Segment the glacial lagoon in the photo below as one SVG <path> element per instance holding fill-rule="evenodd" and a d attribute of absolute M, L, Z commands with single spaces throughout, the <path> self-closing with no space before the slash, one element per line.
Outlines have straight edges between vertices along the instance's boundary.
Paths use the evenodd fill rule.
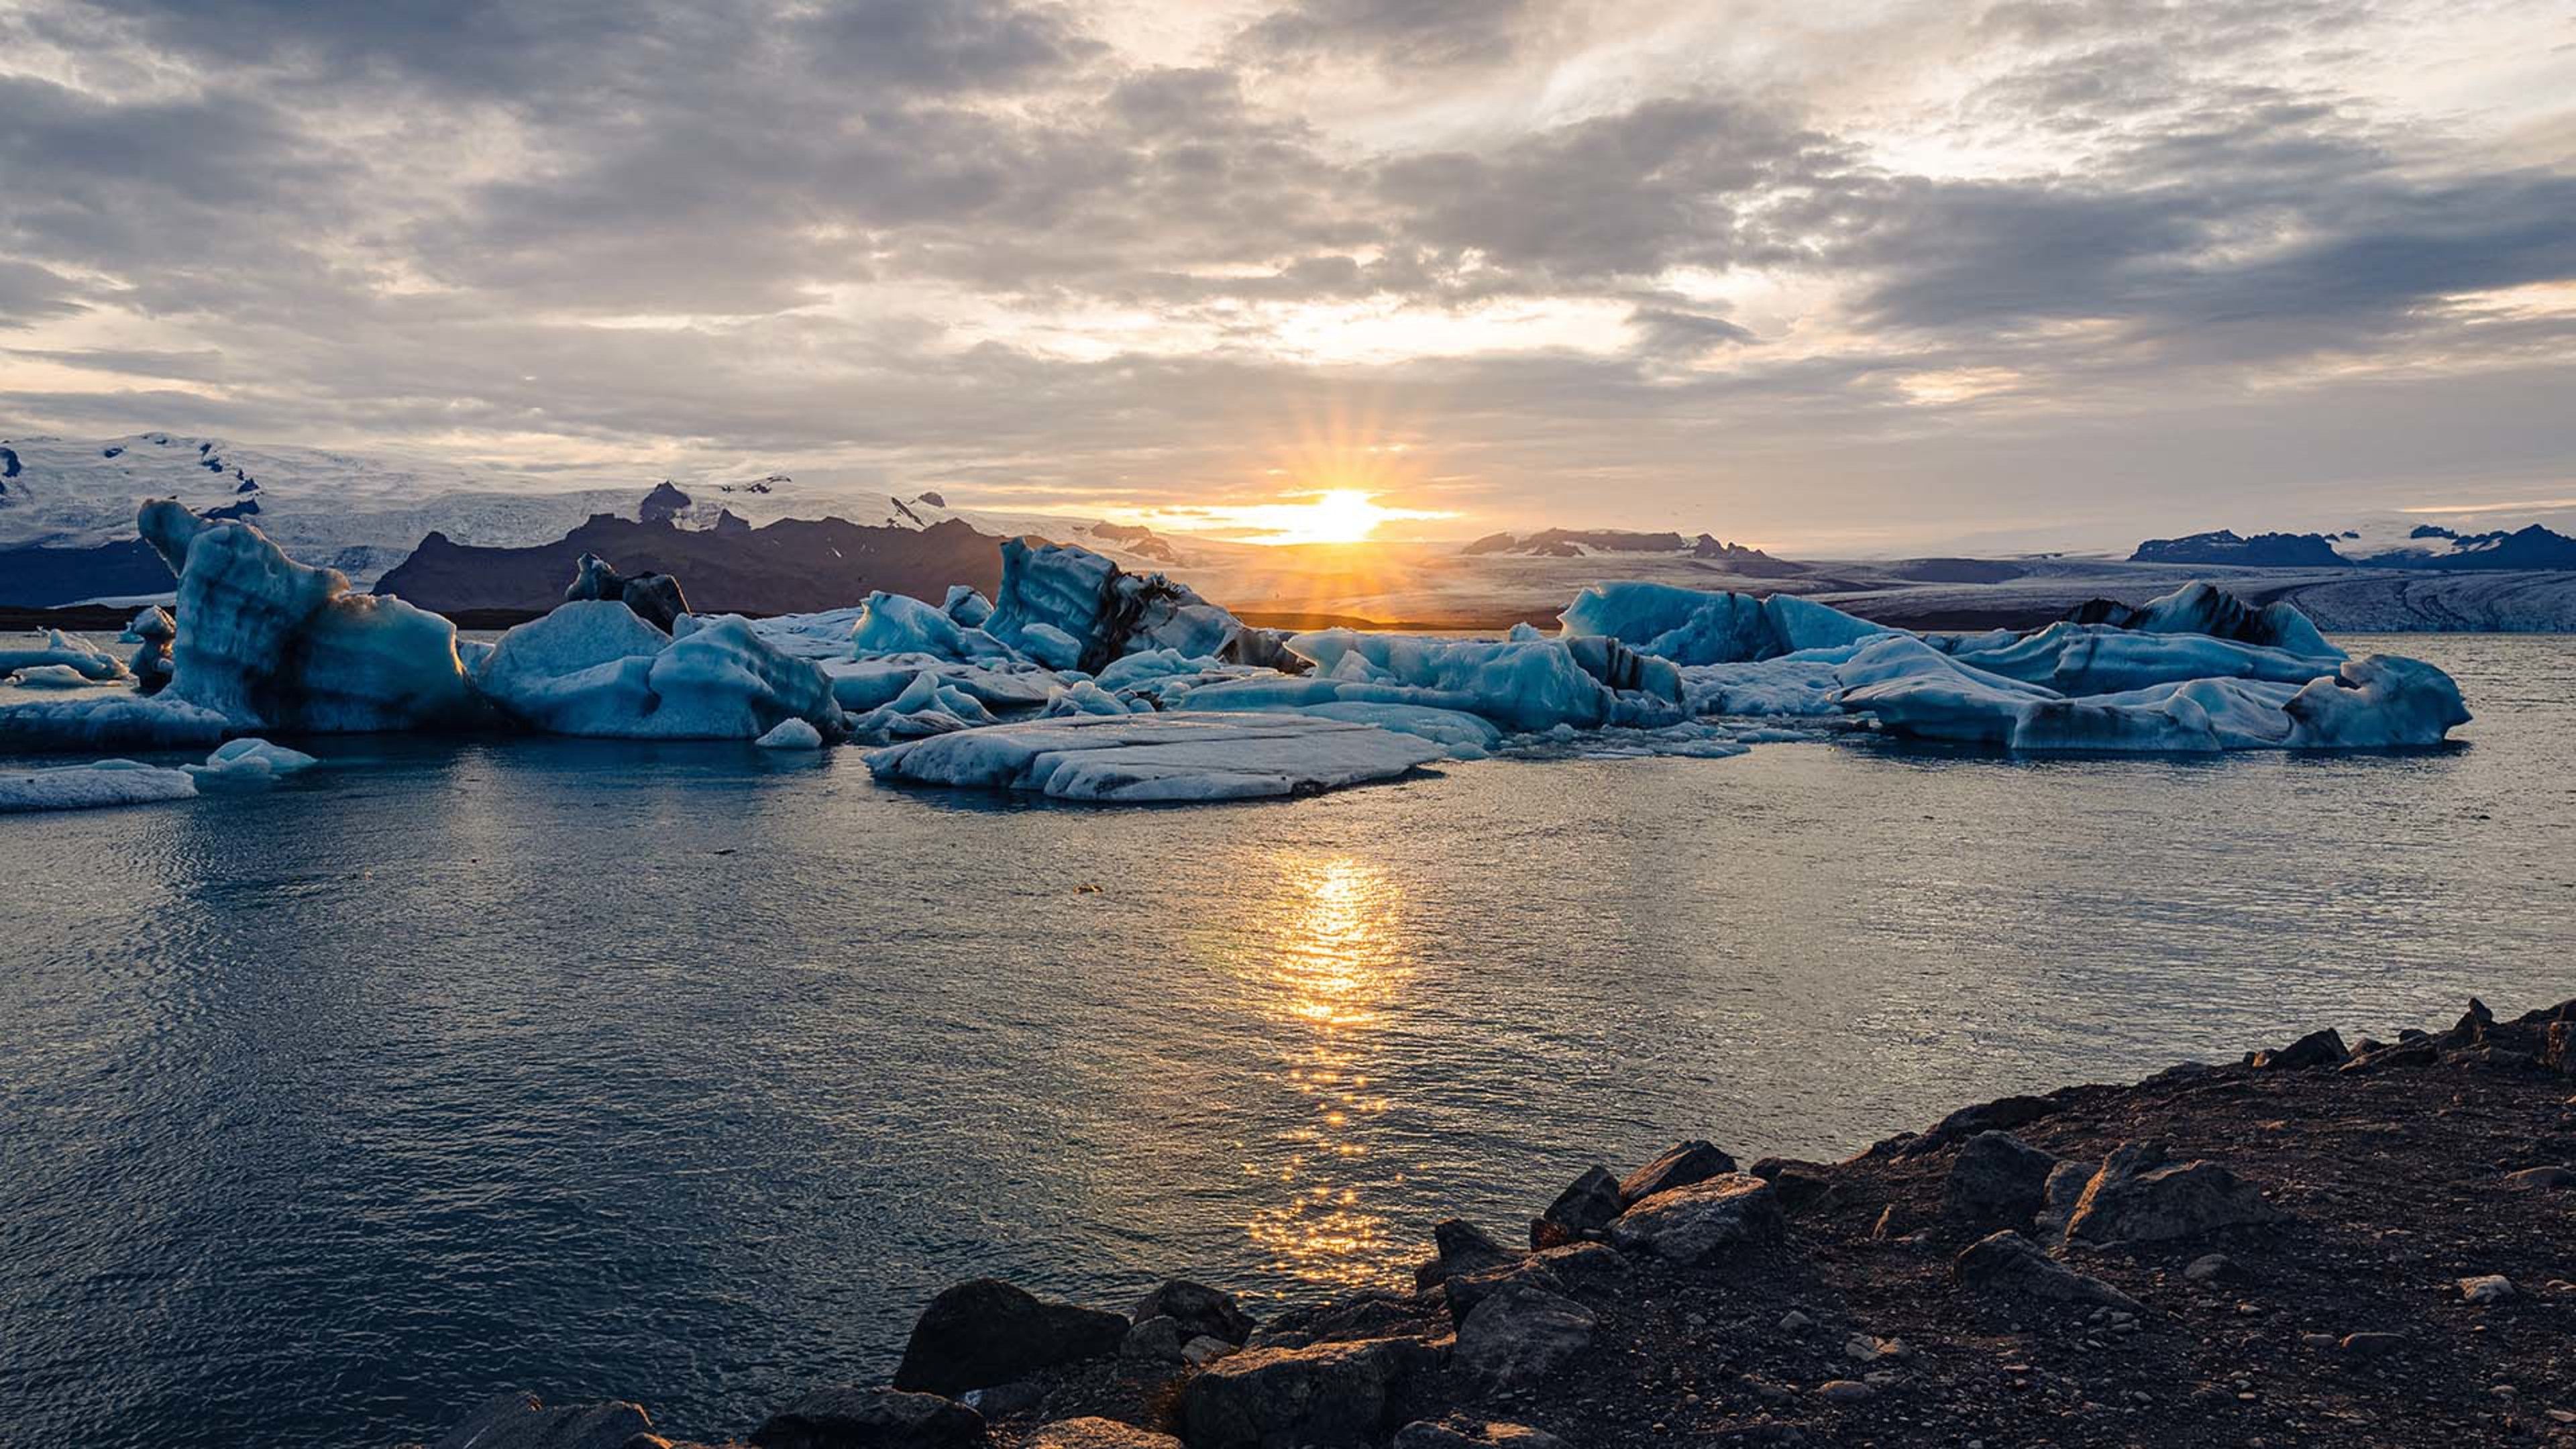
<path fill-rule="evenodd" d="M 2472 989 L 2515 1012 L 2572 994 L 2564 943 L 2576 914 L 2576 640 L 2410 636 L 2337 642 L 2416 655 L 2451 671 L 2478 717 L 2448 748 L 2411 754 L 2025 760 L 1853 741 L 1761 745 L 1739 759 L 1483 760 L 1320 799 L 1179 809 L 1078 809 L 879 785 L 856 752 L 528 738 L 322 737 L 306 775 L 179 805 L 1 819 L 0 1437 L 31 1443 L 381 1445 L 429 1435 L 492 1390 L 524 1385 L 559 1401 L 646 1393 L 667 1432 L 737 1433 L 806 1386 L 880 1375 L 924 1300 L 977 1273 L 1115 1306 L 1176 1271 L 1242 1289 L 1250 1304 L 1405 1275 L 1434 1217 L 1462 1207 L 1507 1234 L 1579 1169 L 1705 1134 L 1739 1155 L 1840 1156 L 1966 1101 L 2225 1055 L 2324 1023 L 2377 1032 L 2448 1022 Z"/>

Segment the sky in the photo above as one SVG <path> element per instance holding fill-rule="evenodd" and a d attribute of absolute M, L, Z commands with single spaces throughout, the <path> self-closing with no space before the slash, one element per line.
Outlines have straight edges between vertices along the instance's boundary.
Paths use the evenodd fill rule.
<path fill-rule="evenodd" d="M 1262 0 L 1150 3 L 420 0 L 304 5 L 275 0 L 0 0 L 0 430 L 106 437 L 148 430 L 440 456 L 567 486 L 782 471 L 983 505 L 1233 528 L 1326 489 L 1373 494 L 1393 537 L 1563 525 L 1671 528 L 1808 551 L 2042 546 L 2214 528 L 2318 527 L 2367 510 L 2516 507 L 2576 495 L 2576 17 L 2564 0 L 1847 3 L 1843 0 Z"/>

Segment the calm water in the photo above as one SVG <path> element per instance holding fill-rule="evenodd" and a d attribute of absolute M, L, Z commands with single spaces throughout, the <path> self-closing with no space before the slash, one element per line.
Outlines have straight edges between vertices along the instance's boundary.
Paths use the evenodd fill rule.
<path fill-rule="evenodd" d="M 2458 749 L 2406 757 L 2014 762 L 1847 744 L 1766 745 L 1745 759 L 1461 764 L 1432 779 L 1291 803 L 1153 811 L 1017 808 L 874 788 L 855 751 L 795 760 L 736 746 L 322 740 L 330 768 L 278 789 L 179 806 L 0 820 L 0 1444 L 351 1446 L 429 1435 L 493 1389 L 644 1399 L 666 1430 L 736 1434 L 807 1385 L 883 1374 L 921 1302 L 949 1281 L 984 1272 L 1111 1304 L 1176 1271 L 1266 1295 L 1392 1275 L 1453 1208 L 1509 1230 L 1588 1162 L 1629 1163 L 1682 1135 L 1709 1135 L 1739 1154 L 1839 1155 L 1971 1100 L 2230 1053 L 2324 1023 L 2381 1030 L 2449 1019 L 2472 990 L 2513 1011 L 2576 994 L 2564 942 L 2576 912 L 2576 640 L 2424 636 L 2385 643 L 2451 668 L 2480 716 Z"/>

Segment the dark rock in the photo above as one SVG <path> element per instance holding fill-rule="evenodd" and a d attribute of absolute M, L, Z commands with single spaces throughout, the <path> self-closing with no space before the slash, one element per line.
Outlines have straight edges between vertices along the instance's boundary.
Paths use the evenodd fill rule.
<path fill-rule="evenodd" d="M 1264 1323 L 1249 1342 L 1266 1347 L 1298 1347 L 1321 1342 L 1353 1341 L 1443 1332 L 1450 1326 L 1446 1310 L 1438 1290 L 1427 1294 L 1407 1295 L 1383 1291 L 1367 1291 L 1285 1310 Z"/>
<path fill-rule="evenodd" d="M 1181 1441 L 1169 1435 L 1153 1432 L 1113 1420 L 1095 1417 L 1085 1417 L 1051 1423 L 1038 1429 L 1024 1441 L 1025 1449 L 1182 1449 Z"/>
<path fill-rule="evenodd" d="M 1573 1181 L 1548 1207 L 1533 1226 L 1533 1250 L 1594 1236 L 1605 1230 L 1628 1205 L 1619 1183 L 1602 1166 L 1594 1165 Z M 1542 1224 L 1561 1230 L 1563 1236 L 1547 1242 L 1540 1242 Z"/>
<path fill-rule="evenodd" d="M 1923 1135 L 1903 1140 L 1896 1150 L 1900 1156 L 1916 1156 L 1940 1149 L 1985 1131 L 2010 1131 L 2054 1113 L 2056 1105 L 2046 1099 L 2028 1096 L 2012 1096 L 1954 1111 Z"/>
<path fill-rule="evenodd" d="M 1427 1288 L 1441 1282 L 1454 1273 L 1498 1266 L 1515 1260 L 1517 1256 L 1479 1227 L 1462 1219 L 1441 1220 L 1433 1229 L 1436 1257 L 1415 1271 L 1417 1288 Z"/>
<path fill-rule="evenodd" d="M 1437 1353 L 1427 1345 L 1411 1339 L 1384 1339 L 1291 1349 L 1249 1349 L 1219 1361 L 1189 1381 L 1181 1399 L 1185 1437 L 1192 1449 L 1281 1449 L 1304 1445 L 1356 1446 L 1374 1443 L 1384 1432 L 1399 1389 L 1408 1377 L 1437 1365 Z"/>
<path fill-rule="evenodd" d="M 1593 1314 L 1574 1301 L 1525 1278 L 1503 1285 L 1482 1299 L 1459 1325 L 1452 1361 L 1482 1383 L 1495 1388 L 1513 1387 L 1535 1382 L 1562 1368 L 1590 1345 L 1597 1321 Z"/>
<path fill-rule="evenodd" d="M 2097 1168 L 2095 1164 L 2061 1160 L 2052 1169 L 2043 1189 L 2043 1203 L 2035 1218 L 2035 1227 L 2043 1240 L 2054 1241 L 2063 1239 L 2066 1226 Z"/>
<path fill-rule="evenodd" d="M 2553 1165 L 2530 1168 L 2507 1174 L 2503 1180 L 2507 1186 L 2525 1189 L 2542 1190 L 2555 1190 L 2576 1187 L 2576 1171 L 2566 1167 Z"/>
<path fill-rule="evenodd" d="M 1035 1371 L 1115 1353 L 1130 1326 L 1121 1314 L 1046 1300 L 999 1280 L 978 1278 L 939 1293 L 917 1321 L 893 1379 L 895 1388 L 949 1394 L 1017 1379 Z"/>
<path fill-rule="evenodd" d="M 651 1433 L 649 1416 L 637 1405 L 620 1401 L 546 1409 L 534 1394 L 511 1392 L 493 1397 L 436 1443 L 432 1449 L 620 1449 L 638 1436 Z"/>
<path fill-rule="evenodd" d="M 2002 1228 L 2026 1229 L 2045 1204 L 2047 1183 L 2059 1162 L 2054 1156 L 2001 1131 L 1989 1130 L 1970 1138 L 1961 1149 L 1944 1185 L 1943 1211 L 1946 1218 L 1973 1237 Z"/>
<path fill-rule="evenodd" d="M 2358 1359 L 2375 1359 L 2387 1357 L 2404 1348 L 2406 1341 L 2404 1335 L 2388 1332 L 2357 1332 L 2343 1337 L 2337 1345 L 2342 1353 Z"/>
<path fill-rule="evenodd" d="M 1778 1194 L 1784 1212 L 1794 1215 L 1824 1203 L 1834 1191 L 1834 1182 L 1820 1165 L 1776 1157 L 1765 1157 L 1745 1169 L 1748 1173 L 1771 1183 Z"/>
<path fill-rule="evenodd" d="M 1736 1172 L 1737 1164 L 1731 1156 L 1702 1139 L 1680 1143 L 1620 1181 L 1617 1187 L 1624 1204 L 1632 1205 L 1652 1195 Z"/>
<path fill-rule="evenodd" d="M 2430 1066 L 2438 1060 L 2438 1050 L 2431 1038 L 2417 1032 L 2412 1039 L 2402 1039 L 2398 1044 L 2356 1054 L 2342 1064 L 2339 1070 L 2345 1074 L 2366 1075 L 2394 1068 L 2413 1068 Z"/>
<path fill-rule="evenodd" d="M 2341 1065 L 2350 1055 L 2338 1031 L 2329 1027 L 2306 1035 L 2285 1047 L 2257 1053 L 2250 1063 L 2256 1070 L 2292 1070 Z"/>
<path fill-rule="evenodd" d="M 690 507 L 693 500 L 668 480 L 664 480 L 643 499 L 638 508 L 638 520 L 648 523 L 667 522 L 677 513 Z"/>
<path fill-rule="evenodd" d="M 578 559 L 574 581 L 564 590 L 564 601 L 612 600 L 624 602 L 640 617 L 666 632 L 673 628 L 679 615 L 688 611 L 688 605 L 675 579 L 663 574 L 648 572 L 626 577 L 598 554 L 586 553 Z"/>
<path fill-rule="evenodd" d="M 2141 1304 L 2107 1283 L 2076 1271 L 2048 1256 L 2029 1240 L 2016 1232 L 2002 1231 L 1981 1240 L 1960 1253 L 1953 1263 L 1953 1276 L 1965 1286 L 2062 1302 L 2092 1304 L 2133 1312 L 2144 1311 Z"/>
<path fill-rule="evenodd" d="M 2184 1269 L 2184 1277 L 2190 1282 L 2209 1282 L 2238 1279 L 2244 1276 L 2242 1270 L 2234 1260 L 2222 1254 L 2211 1253 L 2196 1258 Z"/>
<path fill-rule="evenodd" d="M 1776 1192 L 1770 1184 L 1746 1174 L 1730 1173 L 1654 1194 L 1633 1206 L 1612 1228 L 1613 1243 L 1623 1251 L 1644 1252 L 1686 1265 L 1703 1262 L 1733 1245 L 1779 1242 L 1784 1229 Z"/>
<path fill-rule="evenodd" d="M 1551 1269 L 1532 1258 L 1459 1273 L 1446 1279 L 1444 1296 L 1452 1322 L 1460 1325 L 1480 1303 L 1502 1289 L 1516 1285 L 1527 1285 L 1551 1292 L 1562 1292 L 1564 1284 Z"/>
<path fill-rule="evenodd" d="M 1583 1243 L 1545 1250 L 1539 1253 L 1536 1260 L 1570 1290 L 1579 1294 L 1614 1290 L 1634 1276 L 1632 1267 L 1621 1253 L 1605 1244 Z"/>
<path fill-rule="evenodd" d="M 1185 1341 L 1179 1323 L 1168 1316 L 1141 1319 L 1132 1325 L 1120 1343 L 1118 1352 L 1121 1358 L 1149 1363 L 1176 1364 L 1183 1362 L 1182 1348 Z"/>
<path fill-rule="evenodd" d="M 2066 1227 L 2067 1241 L 2099 1245 L 2176 1240 L 2200 1236 L 2226 1227 L 2276 1222 L 2285 1216 L 2250 1183 L 2216 1163 L 2201 1160 L 2170 1164 L 2161 1143 L 2132 1143 L 2117 1148 L 2088 1184 Z"/>
<path fill-rule="evenodd" d="M 813 1392 L 764 1422 L 749 1438 L 760 1449 L 959 1449 L 983 1442 L 986 1421 L 975 1410 L 937 1395 L 878 1388 L 836 1387 Z"/>
<path fill-rule="evenodd" d="M 1199 1336 L 1211 1336 L 1239 1346 L 1250 1337 L 1255 1321 L 1240 1308 L 1233 1296 L 1224 1291 L 1186 1280 L 1170 1280 L 1146 1295 L 1131 1310 L 1130 1317 L 1139 1322 L 1158 1317 L 1170 1317 L 1181 1326 L 1183 1341 Z"/>
<path fill-rule="evenodd" d="M 2576 1076 L 2576 1023 L 2557 1021 L 2546 1026 L 2545 1044 L 2541 1059 L 2545 1066 L 2562 1075 Z"/>

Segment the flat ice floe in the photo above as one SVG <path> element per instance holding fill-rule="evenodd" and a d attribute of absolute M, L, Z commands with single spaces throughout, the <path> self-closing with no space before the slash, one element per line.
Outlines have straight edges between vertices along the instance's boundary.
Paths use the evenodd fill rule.
<path fill-rule="evenodd" d="M 184 770 L 160 768 L 126 760 L 105 760 L 87 764 L 0 772 L 0 813 L 85 809 L 170 801 L 197 795 L 195 779 Z"/>
<path fill-rule="evenodd" d="M 1162 714 L 1070 717 L 956 732 L 878 749 L 866 761 L 878 777 L 909 782 L 1032 793 L 1070 802 L 1123 803 L 1235 800 L 1303 794 L 1395 777 L 1445 755 L 1441 744 L 1363 724 L 1304 716 L 1251 714 Z"/>

